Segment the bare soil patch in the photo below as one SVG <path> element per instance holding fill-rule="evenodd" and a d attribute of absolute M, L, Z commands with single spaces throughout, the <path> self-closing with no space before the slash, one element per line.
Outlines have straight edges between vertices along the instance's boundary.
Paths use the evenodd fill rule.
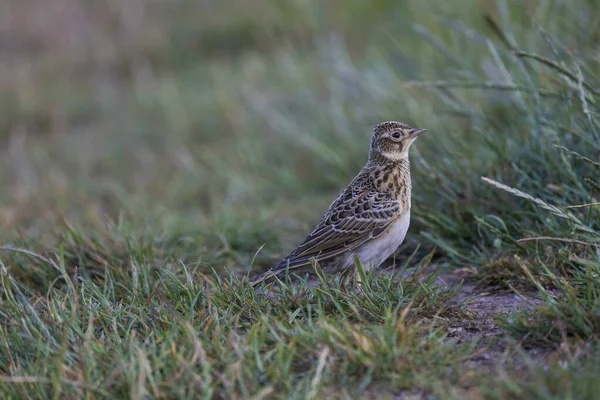
<path fill-rule="evenodd" d="M 487 369 L 495 368 L 499 363 L 512 365 L 518 369 L 523 363 L 514 351 L 517 343 L 510 334 L 497 323 L 497 317 L 504 314 L 529 310 L 540 304 L 541 301 L 529 296 L 536 293 L 532 292 L 523 292 L 517 293 L 507 289 L 492 287 L 483 287 L 466 271 L 458 270 L 440 275 L 439 283 L 449 289 L 453 288 L 462 283 L 459 294 L 455 300 L 459 302 L 469 298 L 466 307 L 472 318 L 467 320 L 455 321 L 448 327 L 449 337 L 454 339 L 458 343 L 470 343 L 477 339 L 479 350 L 469 363 L 470 366 Z M 535 361 L 543 362 L 554 350 L 544 346 L 528 346 L 525 350 L 529 357 Z"/>

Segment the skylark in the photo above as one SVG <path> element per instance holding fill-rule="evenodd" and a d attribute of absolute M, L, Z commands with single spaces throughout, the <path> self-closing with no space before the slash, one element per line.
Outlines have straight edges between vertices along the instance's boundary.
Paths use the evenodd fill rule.
<path fill-rule="evenodd" d="M 366 271 L 377 267 L 396 251 L 403 241 L 409 226 L 411 202 L 411 181 L 409 159 L 409 149 L 412 143 L 427 130 L 413 128 L 403 123 L 391 121 L 377 124 L 373 130 L 368 161 L 360 172 L 330 206 L 321 220 L 304 241 L 294 251 L 252 282 L 253 286 L 279 278 L 283 278 L 286 272 L 300 274 L 313 271 L 312 263 L 316 261 L 325 273 L 330 274 L 351 271 L 355 266 L 356 255 Z"/>

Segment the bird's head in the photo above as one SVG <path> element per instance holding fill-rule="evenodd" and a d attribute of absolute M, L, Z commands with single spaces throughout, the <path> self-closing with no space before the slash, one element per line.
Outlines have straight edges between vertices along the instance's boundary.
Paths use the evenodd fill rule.
<path fill-rule="evenodd" d="M 378 124 L 374 127 L 371 142 L 371 153 L 370 158 L 378 158 L 382 157 L 389 160 L 396 161 L 408 158 L 408 152 L 411 145 L 417 138 L 426 131 L 425 129 L 413 128 L 403 123 L 394 121 L 389 121 Z"/>

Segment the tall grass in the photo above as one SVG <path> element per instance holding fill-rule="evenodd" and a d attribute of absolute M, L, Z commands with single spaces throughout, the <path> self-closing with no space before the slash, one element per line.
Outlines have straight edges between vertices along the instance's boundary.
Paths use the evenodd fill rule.
<path fill-rule="evenodd" d="M 57 398 L 134 397 L 338 397 L 418 394 L 462 398 L 590 397 L 596 394 L 592 379 L 578 371 L 600 371 L 594 356 L 598 336 L 600 147 L 597 7 L 590 1 L 404 3 L 347 1 L 342 8 L 314 2 L 232 1 L 225 5 L 180 0 L 173 2 L 110 1 L 98 6 L 75 0 L 38 4 L 33 0 L 1 8 L 0 32 L 10 32 L 10 48 L 0 56 L 0 142 L 0 242 L 0 391 L 6 397 Z M 412 223 L 407 241 L 393 259 L 411 272 L 417 260 L 431 261 L 436 274 L 366 276 L 362 293 L 350 292 L 336 277 L 322 278 L 318 287 L 286 286 L 277 300 L 252 292 L 244 276 L 270 266 L 301 240 L 329 203 L 365 163 L 371 126 L 388 118 L 428 129 L 411 154 L 413 181 Z M 475 355 L 497 347 L 476 341 L 460 344 L 448 336 L 451 327 L 477 320 L 456 290 L 439 286 L 439 272 L 466 268 L 476 274 L 482 292 L 509 288 L 544 301 L 527 311 L 497 317 L 510 349 L 544 345 L 557 350 L 546 369 L 527 365 L 524 353 L 483 367 L 474 364 Z"/>

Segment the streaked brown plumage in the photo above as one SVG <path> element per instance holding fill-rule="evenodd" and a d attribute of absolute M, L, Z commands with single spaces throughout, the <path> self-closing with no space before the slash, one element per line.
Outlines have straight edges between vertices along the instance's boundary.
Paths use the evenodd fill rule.
<path fill-rule="evenodd" d="M 408 150 L 415 139 L 426 130 L 414 128 L 400 122 L 390 121 L 376 125 L 373 130 L 369 158 L 366 165 L 331 205 L 321 220 L 301 245 L 273 267 L 253 281 L 253 285 L 283 277 L 288 269 L 290 273 L 302 274 L 313 271 L 312 262 L 317 261 L 325 273 L 335 273 L 349 270 L 354 267 L 356 254 L 366 270 L 375 268 L 391 255 L 403 241 L 410 221 L 411 193 L 411 182 Z"/>

